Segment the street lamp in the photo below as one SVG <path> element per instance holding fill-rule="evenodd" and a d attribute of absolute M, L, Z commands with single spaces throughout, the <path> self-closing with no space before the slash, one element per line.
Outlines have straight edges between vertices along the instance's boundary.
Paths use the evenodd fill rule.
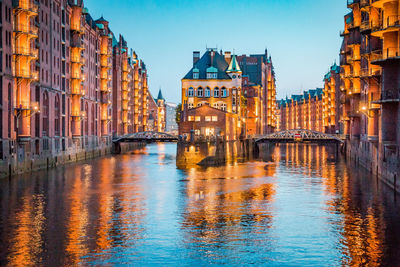
<path fill-rule="evenodd" d="M 368 106 L 363 105 L 360 109 L 360 112 L 367 116 L 367 117 L 371 118 L 374 117 L 369 114 L 369 111 L 367 107 Z"/>

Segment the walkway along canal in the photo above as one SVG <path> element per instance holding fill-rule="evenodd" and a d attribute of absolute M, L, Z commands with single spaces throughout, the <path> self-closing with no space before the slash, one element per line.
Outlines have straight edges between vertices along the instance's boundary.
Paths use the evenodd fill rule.
<path fill-rule="evenodd" d="M 330 145 L 283 144 L 260 150 L 260 159 L 242 153 L 237 143 L 229 143 L 221 153 L 228 156 L 223 164 L 206 167 L 195 164 L 216 153 L 216 146 L 183 146 L 170 143 L 149 145 L 130 154 L 113 155 L 21 176 L 0 180 L 0 265 L 89 265 L 119 264 L 128 263 L 138 265 L 167 264 L 193 265 L 216 264 L 263 264 L 273 266 L 292 265 L 341 266 L 380 265 L 394 265 L 400 262 L 400 209 L 397 197 L 391 189 L 369 174 L 346 164 L 343 157 Z"/>

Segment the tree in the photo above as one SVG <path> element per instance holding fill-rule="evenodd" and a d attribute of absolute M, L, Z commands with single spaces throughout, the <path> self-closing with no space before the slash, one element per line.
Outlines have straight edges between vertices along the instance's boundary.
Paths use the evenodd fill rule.
<path fill-rule="evenodd" d="M 175 110 L 175 117 L 176 123 L 178 123 L 179 125 L 181 117 L 182 104 L 180 104 L 182 103 L 178 104 Z"/>

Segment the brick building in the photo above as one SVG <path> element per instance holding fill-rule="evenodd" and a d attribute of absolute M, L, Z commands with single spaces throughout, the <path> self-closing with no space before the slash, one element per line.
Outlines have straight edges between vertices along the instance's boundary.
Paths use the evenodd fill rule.
<path fill-rule="evenodd" d="M 105 19 L 94 20 L 90 15 L 82 0 L 19 0 L 15 1 L 5 0 L 0 2 L 1 37 L 0 68 L 1 99 L 0 108 L 0 176 L 48 166 L 83 158 L 88 154 L 104 153 L 110 149 L 113 132 L 120 134 L 146 129 L 147 111 L 147 76 L 144 63 L 137 59 L 135 54 L 128 55 L 126 44 L 122 37 L 118 47 L 113 46 L 114 35 Z M 113 111 L 123 115 L 120 125 L 112 123 L 119 120 Z M 114 96 L 121 97 L 121 104 L 114 101 Z M 119 67 L 114 62 L 120 63 Z M 125 92 L 131 93 L 126 96 Z M 129 86 L 124 85 L 131 82 Z"/>
<path fill-rule="evenodd" d="M 275 90 L 275 79 L 271 59 L 267 54 L 246 56 L 232 56 L 231 52 L 220 53 L 215 49 L 208 49 L 200 59 L 200 52 L 193 52 L 193 67 L 182 80 L 182 115 L 178 133 L 189 135 L 192 130 L 198 137 L 216 136 L 222 136 L 227 140 L 236 140 L 240 137 L 271 132 L 275 130 L 276 124 L 275 109 L 276 111 Z"/>
<path fill-rule="evenodd" d="M 343 42 L 340 54 L 340 62 L 342 69 L 342 89 L 345 94 L 341 100 L 343 105 L 342 116 L 344 123 L 344 132 L 347 136 L 347 152 L 360 163 L 381 177 L 391 186 L 399 188 L 397 180 L 400 169 L 399 161 L 400 153 L 399 147 L 400 139 L 400 60 L 400 4 L 399 0 L 350 0 L 346 3 L 351 12 L 344 16 L 345 27 L 341 34 Z"/>
<path fill-rule="evenodd" d="M 318 88 L 314 90 L 309 90 L 300 95 L 293 95 L 289 98 L 278 101 L 278 105 L 277 105 L 279 117 L 278 118 L 279 131 L 297 129 L 301 129 L 312 130 L 322 132 L 324 131 L 323 119 L 324 109 L 324 103 L 323 99 L 324 93 L 322 88 Z"/>

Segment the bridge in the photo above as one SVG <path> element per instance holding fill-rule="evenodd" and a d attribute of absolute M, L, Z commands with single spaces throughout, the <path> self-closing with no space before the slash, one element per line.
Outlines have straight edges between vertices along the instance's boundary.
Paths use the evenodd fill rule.
<path fill-rule="evenodd" d="M 292 143 L 296 142 L 315 143 L 344 143 L 344 139 L 337 135 L 326 134 L 321 132 L 309 130 L 301 129 L 295 130 L 287 130 L 274 133 L 256 139 L 256 143 L 268 143 L 266 142 L 275 143 Z"/>
<path fill-rule="evenodd" d="M 140 132 L 126 135 L 114 138 L 112 143 L 121 143 L 126 142 L 124 143 L 135 142 L 145 142 L 149 143 L 158 142 L 174 142 L 178 141 L 178 137 L 176 136 L 161 132 L 147 131 L 143 132 Z"/>

